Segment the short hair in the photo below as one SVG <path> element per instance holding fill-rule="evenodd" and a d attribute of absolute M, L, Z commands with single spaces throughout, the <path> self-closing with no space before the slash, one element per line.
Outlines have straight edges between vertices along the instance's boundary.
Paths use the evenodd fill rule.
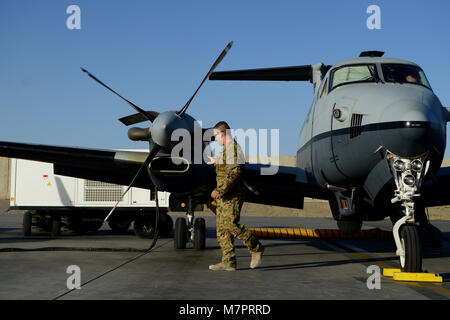
<path fill-rule="evenodd" d="M 214 129 L 221 131 L 219 132 L 227 133 L 227 130 L 230 130 L 230 127 L 225 121 L 221 121 L 217 123 L 213 128 Z"/>

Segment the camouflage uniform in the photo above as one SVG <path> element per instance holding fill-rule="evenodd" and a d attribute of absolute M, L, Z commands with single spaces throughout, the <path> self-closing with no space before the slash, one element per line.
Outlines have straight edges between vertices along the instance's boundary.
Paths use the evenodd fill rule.
<path fill-rule="evenodd" d="M 222 262 L 229 266 L 236 267 L 236 258 L 234 244 L 234 237 L 242 240 L 247 247 L 251 254 L 260 251 L 261 245 L 255 235 L 246 229 L 244 225 L 239 224 L 240 214 L 244 199 L 246 189 L 243 183 L 243 179 L 245 160 L 241 147 L 235 140 L 230 140 L 224 147 L 215 163 L 217 178 L 217 186 L 216 190 L 218 194 L 217 203 L 217 239 L 222 251 Z"/>

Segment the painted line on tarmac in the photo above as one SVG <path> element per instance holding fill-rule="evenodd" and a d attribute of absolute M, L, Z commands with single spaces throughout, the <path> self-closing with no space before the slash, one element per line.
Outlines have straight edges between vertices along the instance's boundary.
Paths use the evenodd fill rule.
<path fill-rule="evenodd" d="M 347 243 L 343 243 L 343 241 L 332 241 L 333 243 L 325 240 L 325 244 L 337 251 L 347 256 L 351 255 L 356 256 L 361 259 L 367 262 L 360 262 L 365 265 L 369 265 L 371 263 L 378 265 L 381 268 L 389 268 L 398 267 L 398 265 L 391 264 L 383 262 L 377 257 L 372 253 L 370 253 L 363 249 L 351 244 Z M 391 283 L 395 283 L 404 285 L 429 298 L 434 299 L 450 299 L 450 291 L 442 286 L 442 284 L 429 283 L 409 282 L 403 282 L 395 281 L 391 279 L 385 279 Z"/>

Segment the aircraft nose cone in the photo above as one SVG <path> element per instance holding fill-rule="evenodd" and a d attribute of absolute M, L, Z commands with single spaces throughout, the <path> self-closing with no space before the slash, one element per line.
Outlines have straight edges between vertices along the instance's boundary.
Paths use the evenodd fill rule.
<path fill-rule="evenodd" d="M 387 108 L 381 117 L 379 132 L 383 145 L 391 152 L 399 156 L 408 157 L 416 157 L 432 150 L 443 152 L 445 148 L 445 129 L 442 123 L 435 114 L 433 109 L 423 104 L 416 101 L 402 101 L 392 105 Z"/>

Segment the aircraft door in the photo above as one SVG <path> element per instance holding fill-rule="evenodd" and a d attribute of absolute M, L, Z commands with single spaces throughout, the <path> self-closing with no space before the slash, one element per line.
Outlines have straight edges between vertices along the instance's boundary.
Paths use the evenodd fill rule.
<path fill-rule="evenodd" d="M 351 167 L 354 166 L 355 161 L 355 157 L 350 146 L 351 140 L 361 134 L 361 125 L 362 115 L 357 115 L 352 113 L 356 100 L 351 98 L 343 97 L 339 97 L 335 102 L 331 111 L 331 143 L 332 159 L 338 171 L 346 181 L 351 175 Z"/>

